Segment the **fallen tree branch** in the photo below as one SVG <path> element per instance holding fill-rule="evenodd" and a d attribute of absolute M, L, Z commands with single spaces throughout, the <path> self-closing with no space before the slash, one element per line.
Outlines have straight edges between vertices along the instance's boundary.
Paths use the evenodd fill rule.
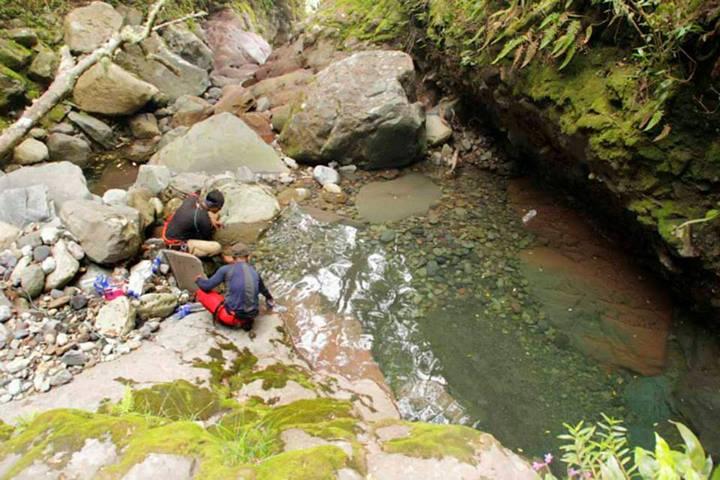
<path fill-rule="evenodd" d="M 168 21 L 153 27 L 153 31 L 158 31 L 169 26 L 187 21 L 192 19 L 204 17 L 208 15 L 207 12 L 201 11 L 196 13 L 190 14 L 174 20 Z"/>
<path fill-rule="evenodd" d="M 151 7 L 145 24 L 141 27 L 135 27 L 127 26 L 111 37 L 102 45 L 88 55 L 81 58 L 77 62 L 66 45 L 61 48 L 61 61 L 55 78 L 46 91 L 25 110 L 18 120 L 4 130 L 0 135 L 0 159 L 4 159 L 29 131 L 35 125 L 72 91 L 79 77 L 104 57 L 110 57 L 122 45 L 126 43 L 133 44 L 140 43 L 154 31 L 153 27 L 161 10 L 168 0 L 157 0 Z"/>

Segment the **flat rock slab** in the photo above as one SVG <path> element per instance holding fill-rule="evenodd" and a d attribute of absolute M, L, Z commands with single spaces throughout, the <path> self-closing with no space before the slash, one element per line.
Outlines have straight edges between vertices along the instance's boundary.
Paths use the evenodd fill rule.
<path fill-rule="evenodd" d="M 115 402 L 122 399 L 126 389 L 124 381 L 133 381 L 138 389 L 156 384 L 184 380 L 196 383 L 203 383 L 209 379 L 211 373 L 206 369 L 194 367 L 193 362 L 197 359 L 209 361 L 208 353 L 211 348 L 220 348 L 218 344 L 231 342 L 241 350 L 247 348 L 260 360 L 271 359 L 275 362 L 290 363 L 288 347 L 282 343 L 283 335 L 279 329 L 284 323 L 278 315 L 267 315 L 259 317 L 255 323 L 256 338 L 252 339 L 243 331 L 213 326 L 211 315 L 207 311 L 189 315 L 181 320 L 170 320 L 163 323 L 160 331 L 152 342 L 144 342 L 140 348 L 109 362 L 101 363 L 76 375 L 72 382 L 53 389 L 47 393 L 34 395 L 22 400 L 0 405 L 0 420 L 13 424 L 20 417 L 56 408 L 73 408 L 95 411 L 105 398 Z"/>
<path fill-rule="evenodd" d="M 356 205 L 361 216 L 372 223 L 381 223 L 398 221 L 411 216 L 424 214 L 435 204 L 440 201 L 442 194 L 441 188 L 424 175 L 412 173 L 397 179 L 384 182 L 373 182 L 362 187 L 356 198 Z"/>
<path fill-rule="evenodd" d="M 170 266 L 170 267 L 180 289 L 187 290 L 194 293 L 198 288 L 195 282 L 195 278 L 199 275 L 204 278 L 205 274 L 201 260 L 191 254 L 169 250 L 164 250 L 163 252 Z"/>

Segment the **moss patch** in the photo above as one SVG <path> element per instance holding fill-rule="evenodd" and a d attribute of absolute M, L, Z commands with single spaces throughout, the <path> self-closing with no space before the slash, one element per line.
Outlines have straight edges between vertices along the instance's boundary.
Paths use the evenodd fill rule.
<path fill-rule="evenodd" d="M 403 454 L 408 456 L 426 458 L 441 458 L 447 456 L 457 458 L 459 461 L 476 465 L 475 452 L 481 445 L 481 432 L 468 427 L 456 425 L 444 425 L 417 423 L 403 423 L 411 428 L 411 432 L 407 437 L 390 440 L 384 443 L 383 448 L 386 452 Z"/>
<path fill-rule="evenodd" d="M 327 445 L 296 451 L 287 452 L 276 456 L 259 465 L 257 472 L 257 480 L 283 480 L 291 478 L 295 480 L 332 480 L 336 478 L 335 472 L 345 466 L 348 460 L 343 450 L 337 447 Z"/>
<path fill-rule="evenodd" d="M 173 383 L 156 385 L 148 389 L 144 389 L 133 392 L 133 410 L 138 413 L 168 418 L 174 420 L 204 420 L 218 413 L 222 408 L 220 400 L 216 394 L 207 388 L 200 388 L 184 380 L 180 380 Z"/>
<path fill-rule="evenodd" d="M 0 441 L 4 441 L 9 439 L 12 435 L 15 429 L 11 426 L 1 421 L 0 422 Z"/>

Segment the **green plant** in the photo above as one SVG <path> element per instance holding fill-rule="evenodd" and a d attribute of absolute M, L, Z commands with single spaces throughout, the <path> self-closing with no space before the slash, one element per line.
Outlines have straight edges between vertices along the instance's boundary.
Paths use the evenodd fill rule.
<path fill-rule="evenodd" d="M 233 428 L 223 425 L 217 425 L 215 429 L 215 434 L 223 441 L 222 448 L 226 465 L 231 466 L 235 466 L 246 463 L 255 463 L 271 456 L 276 452 L 276 434 L 270 429 L 261 424 L 252 424 L 237 428 Z"/>
<path fill-rule="evenodd" d="M 682 450 L 673 450 L 659 434 L 655 434 L 656 445 L 653 452 L 639 447 L 635 448 L 632 455 L 627 438 L 627 432 L 621 421 L 602 415 L 603 420 L 595 425 L 587 425 L 583 422 L 573 425 L 564 424 L 568 433 L 558 437 L 569 442 L 559 448 L 563 451 L 562 460 L 567 466 L 567 479 L 623 480 L 720 480 L 720 468 L 713 473 L 713 460 L 705 452 L 697 437 L 684 424 L 673 422 L 683 440 Z M 547 454 L 544 462 L 534 462 L 533 468 L 543 474 L 543 480 L 557 480 L 556 476 L 550 472 L 549 466 L 552 461 L 552 456 Z"/>

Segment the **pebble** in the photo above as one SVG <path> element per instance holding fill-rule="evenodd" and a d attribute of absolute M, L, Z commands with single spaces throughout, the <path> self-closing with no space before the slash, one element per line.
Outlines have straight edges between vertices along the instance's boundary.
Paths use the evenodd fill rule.
<path fill-rule="evenodd" d="M 5 395 L 0 396 L 0 403 L 4 403 L 2 404 L 9 403 L 12 399 L 12 395 L 8 394 L 3 394 Z"/>
<path fill-rule="evenodd" d="M 45 392 L 49 391 L 51 387 L 49 380 L 45 376 L 41 374 L 37 374 L 33 380 L 33 385 L 36 391 L 41 392 Z"/>
<path fill-rule="evenodd" d="M 83 259 L 85 255 L 85 253 L 81 246 L 76 242 L 70 240 L 67 244 L 67 249 L 74 258 L 79 261 Z"/>
<path fill-rule="evenodd" d="M 97 345 L 93 342 L 83 342 L 78 345 L 79 349 L 83 352 L 88 352 L 93 350 L 97 348 Z"/>
<path fill-rule="evenodd" d="M 51 386 L 57 386 L 62 385 L 68 383 L 72 380 L 73 376 L 69 371 L 65 370 L 61 370 L 50 378 L 49 382 Z"/>
<path fill-rule="evenodd" d="M 69 339 L 67 334 L 62 332 L 57 335 L 56 341 L 56 345 L 61 346 L 63 346 L 67 344 Z"/>
<path fill-rule="evenodd" d="M 396 236 L 396 232 L 393 230 L 384 230 L 380 236 L 380 241 L 384 243 L 389 243 L 395 240 Z"/>
<path fill-rule="evenodd" d="M 33 250 L 33 257 L 34 261 L 38 262 L 42 262 L 46 259 L 51 256 L 51 250 L 49 246 L 45 245 L 40 245 Z"/>
<path fill-rule="evenodd" d="M 17 379 L 13 379 L 8 385 L 7 388 L 8 392 L 11 396 L 15 396 L 21 393 L 23 388 L 23 386 L 21 380 L 16 378 Z"/>
<path fill-rule="evenodd" d="M 15 374 L 23 370 L 28 367 L 30 363 L 29 359 L 22 358 L 18 358 L 6 364 L 5 369 L 9 374 Z"/>
<path fill-rule="evenodd" d="M 5 305 L 0 305 L 0 322 L 3 323 L 9 320 L 12 316 L 12 312 L 9 306 Z"/>
<path fill-rule="evenodd" d="M 88 300 L 86 296 L 81 294 L 77 294 L 79 295 L 75 295 L 71 298 L 70 303 L 71 307 L 75 310 L 80 310 L 86 307 L 88 303 Z"/>
<path fill-rule="evenodd" d="M 56 269 L 57 265 L 57 263 L 54 257 L 47 257 L 42 262 L 41 267 L 44 273 L 48 274 L 52 272 Z"/>
<path fill-rule="evenodd" d="M 40 234 L 42 242 L 46 245 L 52 245 L 58 241 L 60 237 L 61 232 L 59 228 L 55 227 L 45 227 L 40 230 Z"/>
<path fill-rule="evenodd" d="M 60 359 L 60 361 L 69 366 L 81 366 L 87 363 L 88 359 L 87 355 L 81 351 L 77 351 L 69 350 Z"/>

